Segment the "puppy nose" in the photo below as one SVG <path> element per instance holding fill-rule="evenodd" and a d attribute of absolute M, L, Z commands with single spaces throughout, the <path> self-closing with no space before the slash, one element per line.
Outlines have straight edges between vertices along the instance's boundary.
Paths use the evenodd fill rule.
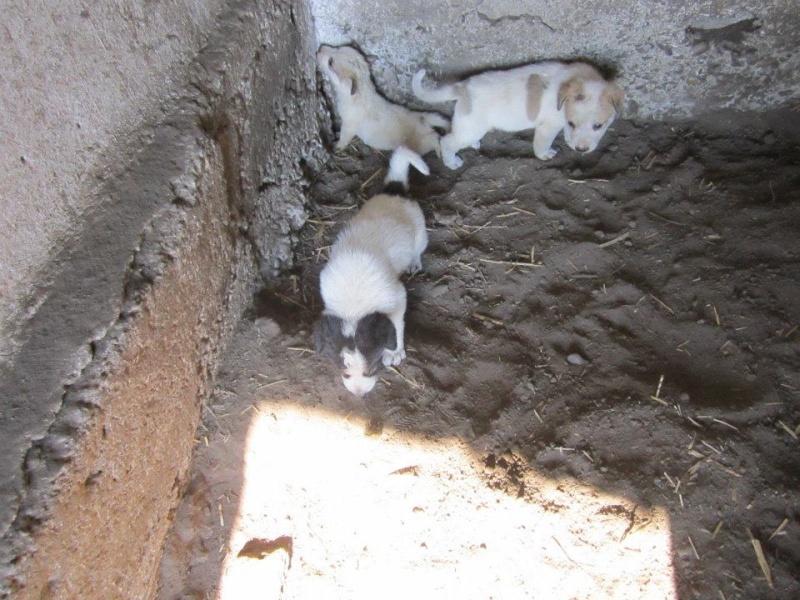
<path fill-rule="evenodd" d="M 589 146 L 587 145 L 578 145 L 577 147 L 576 145 L 576 150 L 580 152 L 584 152 L 584 153 L 589 151 Z"/>

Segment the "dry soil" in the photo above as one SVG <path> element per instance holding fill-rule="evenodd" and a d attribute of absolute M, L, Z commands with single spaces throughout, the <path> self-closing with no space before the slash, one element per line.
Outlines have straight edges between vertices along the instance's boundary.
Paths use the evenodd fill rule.
<path fill-rule="evenodd" d="M 320 310 L 318 275 L 336 232 L 366 198 L 378 192 L 388 157 L 355 144 L 332 158 L 309 191 L 313 209 L 296 247 L 296 268 L 258 295 L 229 348 L 199 435 L 193 473 L 162 563 L 161 598 L 235 597 L 294 598 L 646 598 L 791 599 L 800 597 L 800 133 L 796 111 L 752 116 L 720 115 L 694 123 L 616 122 L 597 151 L 581 156 L 565 147 L 548 163 L 533 158 L 529 135 L 490 134 L 479 151 L 464 151 L 465 167 L 451 172 L 430 154 L 431 176 L 413 176 L 411 192 L 425 211 L 430 237 L 423 272 L 408 280 L 407 360 L 361 401 L 347 393 L 332 367 L 312 352 L 311 330 Z"/>

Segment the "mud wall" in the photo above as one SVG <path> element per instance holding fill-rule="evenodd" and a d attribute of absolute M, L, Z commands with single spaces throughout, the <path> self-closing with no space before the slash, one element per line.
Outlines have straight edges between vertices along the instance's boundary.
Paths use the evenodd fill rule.
<path fill-rule="evenodd" d="M 539 0 L 453 0 L 442 4 L 418 0 L 313 0 L 319 42 L 335 45 L 355 43 L 375 58 L 373 69 L 380 87 L 394 98 L 409 98 L 411 74 L 422 66 L 439 75 L 458 76 L 472 71 L 552 58 L 587 58 L 617 71 L 627 94 L 628 117 L 690 117 L 723 109 L 760 110 L 782 107 L 797 100 L 800 81 L 800 14 L 795 3 L 782 0 L 755 1 L 703 0 L 584 2 L 547 2 Z"/>
<path fill-rule="evenodd" d="M 14 63 L 4 97 L 43 115 L 38 122 L 17 111 L 16 131 L 31 144 L 19 164 L 33 171 L 20 176 L 16 169 L 2 184 L 19 192 L 4 198 L 2 266 L 16 275 L 3 293 L 5 338 L 0 383 L 0 598 L 136 598 L 152 596 L 161 548 L 190 458 L 205 395 L 221 348 L 259 281 L 289 263 L 294 233 L 305 221 L 306 172 L 321 154 L 311 18 L 305 3 L 240 1 L 224 3 L 119 3 L 95 12 L 58 4 L 41 23 L 41 6 L 3 8 L 16 24 L 36 23 L 42 27 L 23 41 L 27 27 L 16 28 L 15 54 L 24 47 L 43 61 L 25 77 L 22 63 Z M 18 89 L 39 74 L 54 84 L 35 102 Z M 87 22 L 100 45 L 82 47 Z M 91 132 L 71 136 L 76 123 Z M 25 309 L 9 317 L 15 300 Z M 24 217 L 11 224 L 13 206 Z M 48 155 L 47 132 L 57 147 Z M 42 208 L 55 197 L 57 206 Z"/>

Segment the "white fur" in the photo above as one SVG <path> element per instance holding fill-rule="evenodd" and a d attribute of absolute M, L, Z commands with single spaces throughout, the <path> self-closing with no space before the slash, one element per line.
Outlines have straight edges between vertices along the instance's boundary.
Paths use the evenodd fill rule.
<path fill-rule="evenodd" d="M 397 345 L 395 350 L 384 350 L 383 361 L 384 366 L 397 366 L 405 357 L 404 340 L 404 316 L 406 308 L 406 290 L 399 278 L 403 272 L 415 272 L 421 269 L 421 255 L 427 246 L 428 241 L 423 212 L 416 202 L 398 196 L 382 194 L 370 199 L 340 233 L 332 248 L 330 259 L 320 274 L 320 284 L 325 313 L 341 318 L 345 322 L 344 333 L 352 336 L 359 320 L 374 312 L 385 313 L 396 329 Z M 370 391 L 375 384 L 377 377 L 364 376 L 365 359 L 357 350 L 353 352 L 346 349 L 341 352 L 344 366 L 343 383 L 352 393 L 361 396 Z M 420 157 L 402 146 L 392 156 L 387 181 L 406 180 L 409 163 L 414 165 L 427 175 L 428 169 Z"/>
<path fill-rule="evenodd" d="M 444 163 L 451 169 L 460 167 L 464 162 L 455 154 L 461 149 L 469 146 L 478 148 L 482 137 L 491 130 L 516 131 L 535 128 L 533 148 L 535 156 L 542 160 L 553 158 L 557 151 L 551 147 L 558 134 L 563 131 L 566 143 L 573 149 L 585 152 L 593 151 L 619 111 L 623 96 L 622 91 L 616 84 L 606 81 L 593 66 L 583 63 L 566 63 L 551 61 L 532 64 L 509 70 L 485 72 L 457 83 L 444 85 L 431 89 L 422 85 L 426 70 L 419 70 L 412 79 L 412 89 L 417 97 L 427 102 L 439 102 L 456 101 L 450 133 L 441 139 L 441 152 Z"/>
<path fill-rule="evenodd" d="M 356 135 L 369 146 L 379 150 L 393 150 L 403 144 L 420 155 L 433 151 L 439 154 L 439 135 L 433 127 L 449 130 L 449 120 L 435 112 L 414 111 L 388 101 L 377 92 L 372 81 L 368 63 L 361 53 L 349 46 L 335 47 L 322 45 L 317 53 L 317 62 L 321 71 L 327 76 L 335 91 L 337 111 L 341 120 L 341 128 L 336 146 L 337 150 L 345 148 Z"/>

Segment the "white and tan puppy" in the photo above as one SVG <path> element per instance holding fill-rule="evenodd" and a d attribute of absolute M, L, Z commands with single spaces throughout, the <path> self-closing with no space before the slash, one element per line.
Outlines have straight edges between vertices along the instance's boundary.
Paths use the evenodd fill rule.
<path fill-rule="evenodd" d="M 441 140 L 442 161 L 451 169 L 459 168 L 464 162 L 455 154 L 461 149 L 470 146 L 478 149 L 482 137 L 491 130 L 516 131 L 534 128 L 533 150 L 536 157 L 542 160 L 553 158 L 557 151 L 551 146 L 558 134 L 563 131 L 566 143 L 571 148 L 585 153 L 594 150 L 610 125 L 619 113 L 623 99 L 623 91 L 614 83 L 605 80 L 597 70 L 589 64 L 548 61 L 506 70 L 486 72 L 456 83 L 427 88 L 422 84 L 426 70 L 419 70 L 412 79 L 412 89 L 417 97 L 427 102 L 439 102 L 456 101 L 452 122 L 452 131 Z"/>
<path fill-rule="evenodd" d="M 372 81 L 368 62 L 360 52 L 349 46 L 334 47 L 322 45 L 317 53 L 317 61 L 320 69 L 330 80 L 336 95 L 336 106 L 341 122 L 339 138 L 335 146 L 337 150 L 346 147 L 356 135 L 369 146 L 379 150 L 393 150 L 402 144 L 420 155 L 435 151 L 438 156 L 440 134 L 433 128 L 438 127 L 445 131 L 449 130 L 449 120 L 435 112 L 415 111 L 388 101 L 378 93 Z"/>
<path fill-rule="evenodd" d="M 330 259 L 320 273 L 320 287 L 324 310 L 314 332 L 316 352 L 327 356 L 340 368 L 344 386 L 354 394 L 361 397 L 373 389 L 379 371 L 385 367 L 398 365 L 405 358 L 404 339 L 404 316 L 406 309 L 406 290 L 399 276 L 404 272 L 416 273 L 421 267 L 421 255 L 427 246 L 428 239 L 422 210 L 416 202 L 403 197 L 407 190 L 409 165 L 426 175 L 430 172 L 420 155 L 400 145 L 392 155 L 384 193 L 370 199 L 339 234 L 332 248 Z"/>

